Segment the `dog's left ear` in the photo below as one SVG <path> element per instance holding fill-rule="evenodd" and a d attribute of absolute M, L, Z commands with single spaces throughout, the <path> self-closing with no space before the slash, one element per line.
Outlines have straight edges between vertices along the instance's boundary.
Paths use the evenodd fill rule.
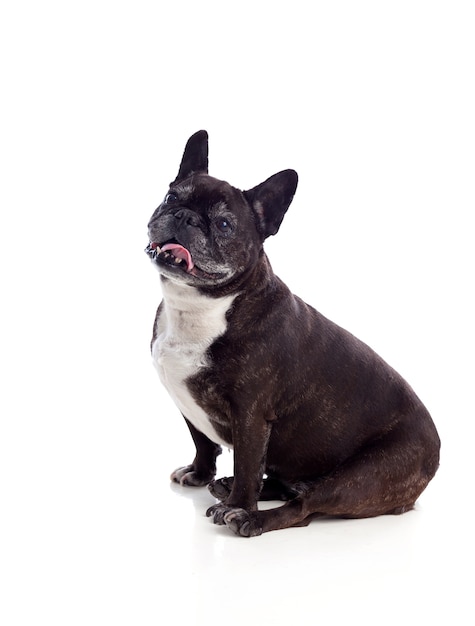
<path fill-rule="evenodd" d="M 193 173 L 196 172 L 201 172 L 208 173 L 208 133 L 204 130 L 200 130 L 190 137 L 186 145 L 182 159 L 177 177 L 174 182 L 185 179 Z"/>
<path fill-rule="evenodd" d="M 287 210 L 290 205 L 296 190 L 298 182 L 298 174 L 293 170 L 289 169 L 280 172 L 272 176 L 259 185 L 243 193 L 249 203 L 258 217 L 260 229 L 265 239 L 271 235 L 275 235 L 278 231 L 284 216 Z"/>

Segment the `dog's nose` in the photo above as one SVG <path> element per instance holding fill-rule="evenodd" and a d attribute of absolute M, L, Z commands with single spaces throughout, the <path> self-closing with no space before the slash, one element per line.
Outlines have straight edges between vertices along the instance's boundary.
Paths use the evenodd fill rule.
<path fill-rule="evenodd" d="M 185 208 L 180 208 L 175 214 L 175 219 L 177 219 L 180 227 L 183 226 L 195 226 L 195 227 L 199 225 L 199 219 L 197 214 L 193 211 Z"/>

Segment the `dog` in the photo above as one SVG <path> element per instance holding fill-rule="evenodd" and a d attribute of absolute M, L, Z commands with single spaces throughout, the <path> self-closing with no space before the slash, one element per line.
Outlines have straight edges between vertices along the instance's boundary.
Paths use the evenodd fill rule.
<path fill-rule="evenodd" d="M 268 531 L 307 525 L 314 517 L 366 518 L 386 514 L 399 514 L 411 509 L 439 467 L 440 439 L 430 415 L 408 383 L 368 346 L 303 302 L 274 274 L 263 247 L 266 238 L 277 233 L 297 188 L 298 176 L 292 169 L 281 171 L 250 190 L 242 191 L 208 174 L 208 133 L 202 130 L 189 137 L 176 178 L 148 223 L 149 244 L 145 250 L 159 272 L 163 297 L 154 322 L 151 352 L 159 377 L 185 419 L 197 450 L 193 462 L 172 472 L 171 480 L 185 486 L 206 486 L 218 501 L 205 512 L 215 524 L 225 525 L 239 536 L 256 536 Z M 234 476 L 215 480 L 217 458 L 224 446 L 233 450 Z M 258 509 L 258 500 L 281 500 L 285 504 L 265 510 Z"/>

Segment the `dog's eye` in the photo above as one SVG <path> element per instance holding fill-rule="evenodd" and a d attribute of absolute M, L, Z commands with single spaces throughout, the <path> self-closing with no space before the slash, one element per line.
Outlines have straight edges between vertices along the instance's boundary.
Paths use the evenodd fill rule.
<path fill-rule="evenodd" d="M 178 200 L 178 196 L 174 193 L 169 192 L 165 197 L 164 202 L 166 204 L 170 204 L 175 202 Z"/>
<path fill-rule="evenodd" d="M 230 221 L 227 219 L 223 217 L 218 217 L 215 221 L 216 226 L 220 232 L 224 234 L 228 234 L 232 231 L 233 227 Z"/>

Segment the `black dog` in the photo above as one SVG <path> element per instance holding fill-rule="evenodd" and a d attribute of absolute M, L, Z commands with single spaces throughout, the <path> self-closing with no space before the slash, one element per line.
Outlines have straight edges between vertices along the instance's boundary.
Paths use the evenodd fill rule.
<path fill-rule="evenodd" d="M 271 530 L 308 524 L 312 517 L 324 515 L 357 518 L 409 511 L 438 468 L 440 440 L 430 415 L 409 385 L 365 344 L 318 313 L 291 292 L 273 272 L 263 249 L 263 240 L 277 232 L 297 188 L 297 174 L 292 170 L 282 171 L 251 190 L 243 192 L 208 175 L 208 135 L 200 130 L 188 140 L 177 177 L 149 222 L 149 244 L 146 251 L 160 272 L 163 296 L 154 325 L 152 353 L 160 378 L 185 418 L 197 449 L 194 462 L 173 472 L 171 479 L 183 485 L 200 486 L 209 484 L 210 492 L 221 501 L 206 512 L 216 524 L 226 524 L 237 534 L 250 537 Z M 234 477 L 213 481 L 221 445 L 234 449 Z M 280 507 L 258 511 L 258 499 L 279 499 L 288 501 Z"/>

